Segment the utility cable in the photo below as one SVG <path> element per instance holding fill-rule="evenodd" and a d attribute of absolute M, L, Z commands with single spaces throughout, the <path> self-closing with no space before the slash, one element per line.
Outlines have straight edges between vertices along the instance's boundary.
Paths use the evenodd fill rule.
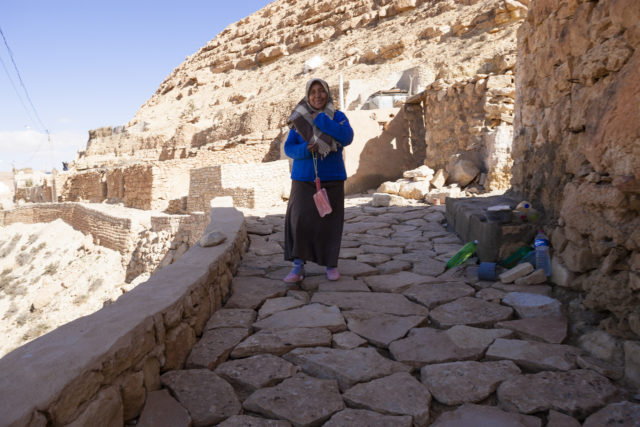
<path fill-rule="evenodd" d="M 0 26 L 0 34 L 2 37 L 5 45 L 8 51 L 19 81 L 25 93 L 27 99 L 39 123 L 46 132 L 48 135 L 49 133 L 47 128 L 43 123 L 31 99 L 31 98 L 22 78 L 16 63 L 14 59 L 13 53 Z"/>
<path fill-rule="evenodd" d="M 47 136 L 47 140 L 51 145 L 51 136 L 47 126 L 45 126 L 39 115 L 37 110 L 34 105 L 24 82 L 14 58 L 13 53 L 4 34 L 0 26 L 0 34 L 5 45 L 19 81 L 22 87 L 28 101 L 37 120 L 37 121 L 45 132 Z M 17 94 L 19 93 L 3 61 L 0 59 L 9 79 Z M 40 150 L 44 141 L 42 141 L 27 161 L 28 165 L 31 161 Z M 18 96 L 23 107 L 28 111 L 21 96 Z"/>
<path fill-rule="evenodd" d="M 33 113 L 29 110 L 24 102 L 23 98 L 16 86 L 13 80 L 9 71 L 6 66 L 5 62 L 4 62 L 0 56 L 0 63 L 2 66 L 15 93 L 30 120 L 35 124 L 37 124 L 35 120 L 32 115 Z"/>

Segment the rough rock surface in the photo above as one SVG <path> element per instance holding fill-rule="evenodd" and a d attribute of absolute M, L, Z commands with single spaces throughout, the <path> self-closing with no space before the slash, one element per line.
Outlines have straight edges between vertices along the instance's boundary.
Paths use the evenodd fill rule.
<path fill-rule="evenodd" d="M 192 369 L 180 371 L 170 371 L 161 376 L 162 384 L 166 386 L 176 398 L 188 411 L 193 421 L 194 426 L 203 426 L 217 423 L 233 415 L 239 414 L 241 410 L 241 405 L 233 389 L 230 384 L 208 369 Z"/>
<path fill-rule="evenodd" d="M 305 373 L 323 378 L 331 378 L 337 380 L 342 391 L 357 383 L 377 378 L 399 372 L 407 372 L 411 370 L 407 365 L 389 360 L 381 356 L 373 348 L 358 348 L 351 350 L 345 350 L 325 348 L 312 348 L 308 349 L 296 349 L 286 354 L 284 358 L 300 367 Z M 355 360 L 359 361 L 355 365 L 351 362 Z"/>
<path fill-rule="evenodd" d="M 617 388 L 606 378 L 590 370 L 572 370 L 565 372 L 544 372 L 513 377 L 503 382 L 498 388 L 497 394 L 500 405 L 527 414 L 552 409 L 581 418 L 606 404 L 617 392 Z"/>
<path fill-rule="evenodd" d="M 521 373 L 520 369 L 511 361 L 483 362 L 468 361 L 440 364 L 427 365 L 421 369 L 421 380 L 428 388 L 435 399 L 446 405 L 458 405 L 470 402 L 478 402 L 484 399 L 494 392 L 502 381 Z"/>
<path fill-rule="evenodd" d="M 270 418 L 283 419 L 290 421 L 294 425 L 307 426 L 319 424 L 338 411 L 344 409 L 344 404 L 340 395 L 336 381 L 318 379 L 304 375 L 299 375 L 284 381 L 277 386 L 260 389 L 247 398 L 243 404 L 244 408 L 253 412 L 265 415 Z"/>
<path fill-rule="evenodd" d="M 408 373 L 397 373 L 386 377 L 373 380 L 367 383 L 359 384 L 345 391 L 343 397 L 346 403 L 353 407 L 367 409 L 390 415 L 411 415 L 415 426 L 427 426 L 429 419 L 429 408 L 431 396 L 427 388 Z"/>

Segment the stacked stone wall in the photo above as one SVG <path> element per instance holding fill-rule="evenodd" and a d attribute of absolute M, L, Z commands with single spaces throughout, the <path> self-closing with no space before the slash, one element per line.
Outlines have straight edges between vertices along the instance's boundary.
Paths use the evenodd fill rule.
<path fill-rule="evenodd" d="M 235 206 L 253 208 L 259 206 L 269 206 L 281 202 L 283 197 L 288 196 L 290 181 L 289 163 L 286 159 L 272 162 L 253 164 L 227 164 L 192 170 L 187 207 L 188 212 L 207 211 L 210 205 L 210 200 L 216 197 L 231 196 Z"/>
<path fill-rule="evenodd" d="M 471 79 L 453 82 L 439 79 L 427 87 L 420 97 L 423 106 L 426 153 L 424 164 L 435 170 L 443 169 L 449 172 L 459 160 L 469 160 L 483 172 L 487 174 L 484 186 L 490 190 L 503 190 L 509 188 L 511 175 L 510 169 L 513 161 L 511 157 L 511 143 L 515 88 L 514 76 L 509 71 L 508 74 L 490 75 L 479 75 Z"/>
<path fill-rule="evenodd" d="M 571 1 L 567 0 L 532 0 L 527 18 L 518 33 L 518 59 L 516 83 L 516 113 L 514 121 L 514 147 L 513 188 L 546 211 L 551 231 L 556 283 L 585 293 L 584 305 L 608 316 L 601 324 L 617 335 L 638 337 L 640 332 L 640 84 L 640 3 L 636 0 Z"/>
<path fill-rule="evenodd" d="M 208 248 L 194 246 L 176 263 L 159 271 L 148 280 L 103 309 L 65 325 L 11 352 L 0 360 L 0 410 L 3 426 L 41 425 L 119 425 L 139 415 L 148 393 L 160 389 L 160 374 L 168 370 L 180 369 L 212 313 L 219 309 L 229 293 L 231 281 L 247 244 L 247 236 L 242 214 L 233 208 L 212 209 L 209 231 L 218 230 L 227 235 L 227 240 L 219 246 Z"/>

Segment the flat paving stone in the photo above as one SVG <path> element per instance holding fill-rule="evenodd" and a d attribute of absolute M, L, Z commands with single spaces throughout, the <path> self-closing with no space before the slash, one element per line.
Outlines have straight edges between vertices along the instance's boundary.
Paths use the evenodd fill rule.
<path fill-rule="evenodd" d="M 139 419 L 136 425 L 142 427 L 189 427 L 193 424 L 188 411 L 173 398 L 166 389 L 162 389 L 155 391 L 149 392 L 146 397 L 146 401 Z"/>
<path fill-rule="evenodd" d="M 336 380 L 323 380 L 300 374 L 292 378 L 287 379 L 275 386 L 261 389 L 256 391 L 244 401 L 243 406 L 246 410 L 271 418 L 284 419 L 290 422 L 295 426 L 316 426 L 320 425 L 335 413 L 345 408 Z"/>
<path fill-rule="evenodd" d="M 359 279 L 354 279 L 350 277 L 346 276 L 342 276 L 339 280 L 335 281 L 326 281 L 320 284 L 318 288 L 318 292 L 370 292 L 370 290 L 363 280 Z"/>
<path fill-rule="evenodd" d="M 463 297 L 475 295 L 475 288 L 460 282 L 448 282 L 446 283 L 436 283 L 413 285 L 406 290 L 402 294 L 412 301 L 417 302 L 431 309 L 437 306 Z"/>
<path fill-rule="evenodd" d="M 502 299 L 507 293 L 507 292 L 500 290 L 492 288 L 484 288 L 475 293 L 475 297 L 486 301 L 496 303 L 500 303 Z"/>
<path fill-rule="evenodd" d="M 169 371 L 160 377 L 161 383 L 169 389 L 171 393 L 188 411 L 192 419 L 194 426 L 206 426 L 218 423 L 233 415 L 240 414 L 242 407 L 231 385 L 209 369 L 189 369 L 184 370 Z"/>
<path fill-rule="evenodd" d="M 264 330 L 256 333 L 248 337 L 234 348 L 230 355 L 233 358 L 238 358 L 247 357 L 263 353 L 268 353 L 276 355 L 281 355 L 299 347 L 311 347 L 330 346 L 332 337 L 331 332 L 325 328 L 291 328 L 293 329 L 271 330 Z"/>
<path fill-rule="evenodd" d="M 437 255 L 433 250 L 425 248 L 421 246 L 420 249 L 414 250 L 409 250 L 406 252 L 398 255 L 394 255 L 393 258 L 395 260 L 405 261 L 413 263 L 419 263 L 425 261 L 423 260 L 431 259 Z"/>
<path fill-rule="evenodd" d="M 419 261 L 414 262 L 412 271 L 415 273 L 430 276 L 437 276 L 443 273 L 445 271 L 446 263 L 432 258 L 426 258 Z"/>
<path fill-rule="evenodd" d="M 281 254 L 283 250 L 282 246 L 275 241 L 269 239 L 261 236 L 255 235 L 250 235 L 250 244 L 249 251 L 258 255 L 264 255 Z"/>
<path fill-rule="evenodd" d="M 552 410 L 550 410 L 548 416 L 548 421 L 546 427 L 580 427 L 581 423 L 577 420 L 565 414 Z M 603 424 L 598 424 L 599 427 Z"/>
<path fill-rule="evenodd" d="M 367 343 L 367 340 L 354 333 L 350 331 L 346 331 L 336 334 L 334 334 L 332 338 L 332 347 L 340 349 L 351 349 L 359 347 Z"/>
<path fill-rule="evenodd" d="M 309 302 L 310 298 L 309 294 L 305 291 L 301 290 L 289 290 L 286 295 L 297 299 L 304 302 L 306 304 L 310 303 Z"/>
<path fill-rule="evenodd" d="M 412 264 L 406 261 L 396 260 L 391 260 L 377 265 L 376 267 L 381 274 L 390 274 L 409 270 L 412 268 Z"/>
<path fill-rule="evenodd" d="M 599 410 L 588 417 L 584 422 L 583 427 L 591 427 L 612 426 L 616 425 L 623 426 L 636 426 L 640 425 L 640 404 L 627 401 L 612 403 Z"/>
<path fill-rule="evenodd" d="M 553 409 L 579 419 L 583 419 L 605 405 L 615 396 L 618 390 L 608 379 L 590 370 L 580 369 L 563 372 L 555 372 L 547 371 L 534 374 L 521 375 L 505 380 L 497 389 L 498 405 L 512 411 L 529 414 Z"/>
<path fill-rule="evenodd" d="M 514 331 L 518 337 L 525 339 L 541 340 L 553 344 L 561 344 L 567 337 L 568 324 L 566 318 L 562 316 L 553 316 L 551 317 L 538 317 L 521 319 L 504 321 L 496 323 L 496 327 L 509 329 Z"/>
<path fill-rule="evenodd" d="M 467 403 L 453 411 L 446 412 L 440 415 L 432 425 L 432 427 L 534 427 L 541 427 L 542 423 L 540 419 L 534 416 L 529 416 L 511 412 L 504 411 L 494 406 L 490 406 Z"/>
<path fill-rule="evenodd" d="M 292 425 L 290 422 L 282 420 L 273 420 L 262 418 L 254 417 L 246 415 L 234 415 L 218 425 L 217 427 L 291 427 Z"/>
<path fill-rule="evenodd" d="M 232 290 L 232 295 L 226 303 L 224 308 L 245 308 L 256 309 L 266 300 L 270 298 L 281 297 L 285 295 L 289 287 L 289 285 L 281 281 L 268 279 L 259 277 L 235 277 L 232 282 L 231 286 Z"/>
<path fill-rule="evenodd" d="M 580 351 L 578 348 L 561 344 L 553 344 L 513 339 L 497 339 L 488 349 L 486 355 L 487 359 L 492 360 L 497 360 L 504 359 L 511 360 L 523 368 L 534 370 L 557 370 L 566 371 L 576 368 L 576 356 Z"/>
<path fill-rule="evenodd" d="M 512 332 L 505 329 L 483 329 L 459 325 L 444 331 L 437 330 L 432 328 L 416 328 L 410 331 L 408 337 L 393 342 L 389 345 L 389 349 L 394 359 L 418 368 L 426 364 L 451 362 L 459 360 L 476 360 L 482 357 L 486 350 L 493 341 L 498 338 L 509 336 Z"/>
<path fill-rule="evenodd" d="M 325 427 L 362 427 L 366 426 L 387 427 L 412 427 L 412 418 L 409 416 L 398 416 L 382 415 L 376 412 L 360 409 L 355 409 L 347 408 L 333 415 L 329 421 L 322 426 Z"/>
<path fill-rule="evenodd" d="M 472 361 L 460 361 L 448 363 L 424 366 L 421 370 L 421 380 L 428 388 L 435 399 L 446 405 L 458 405 L 471 402 L 478 402 L 486 398 L 495 391 L 501 382 L 509 378 L 520 374 L 521 370 L 511 361 L 482 362 Z"/>
<path fill-rule="evenodd" d="M 547 285 L 523 285 L 507 284 L 496 282 L 491 287 L 507 292 L 521 292 L 532 293 L 541 295 L 550 296 L 552 291 L 551 286 Z"/>
<path fill-rule="evenodd" d="M 224 362 L 215 369 L 215 373 L 230 383 L 234 388 L 242 390 L 245 392 L 253 392 L 258 389 L 273 386 L 285 379 L 293 376 L 298 372 L 298 368 L 294 365 L 279 357 L 269 354 L 262 354 L 251 357 Z"/>
<path fill-rule="evenodd" d="M 401 293 L 413 285 L 424 283 L 435 280 L 435 278 L 414 273 L 407 271 L 402 271 L 397 273 L 372 276 L 363 277 L 363 281 L 375 292 L 380 292 Z"/>
<path fill-rule="evenodd" d="M 257 222 L 252 222 L 246 221 L 247 234 L 252 234 L 266 236 L 272 234 L 274 228 L 272 224 L 265 224 Z"/>
<path fill-rule="evenodd" d="M 426 386 L 417 380 L 409 373 L 401 372 L 354 386 L 343 393 L 344 400 L 351 407 L 366 409 L 389 415 L 408 415 L 412 417 L 414 426 L 428 426 L 431 395 Z"/>
<path fill-rule="evenodd" d="M 520 318 L 540 317 L 551 316 L 562 316 L 562 304 L 557 300 L 544 295 L 521 292 L 510 292 L 503 298 L 502 303 L 512 307 L 516 312 Z"/>
<path fill-rule="evenodd" d="M 269 299 L 264 302 L 258 313 L 258 321 L 273 314 L 279 312 L 303 306 L 306 303 L 294 297 L 284 296 L 286 297 L 281 297 Z"/>
<path fill-rule="evenodd" d="M 343 317 L 338 307 L 332 304 L 317 304 L 315 300 L 317 295 L 332 295 L 336 294 L 340 295 L 345 293 L 338 292 L 336 293 L 317 293 L 312 299 L 312 304 L 274 314 L 265 319 L 259 320 L 252 325 L 256 330 L 269 329 L 315 328 L 326 328 L 333 332 L 340 332 L 346 330 L 346 325 Z M 367 293 L 361 293 L 360 294 L 367 295 Z"/>
<path fill-rule="evenodd" d="M 438 325 L 442 327 L 457 325 L 489 326 L 498 321 L 506 320 L 511 317 L 513 310 L 512 308 L 489 302 L 473 297 L 464 297 L 439 306 L 430 311 L 430 318 Z"/>
<path fill-rule="evenodd" d="M 384 263 L 391 259 L 390 255 L 370 253 L 366 254 L 362 254 L 357 256 L 356 261 L 368 264 L 374 266 Z"/>
<path fill-rule="evenodd" d="M 218 328 L 205 331 L 202 336 L 192 348 L 186 360 L 186 368 L 191 369 L 202 368 L 213 369 L 227 359 L 233 348 L 249 335 L 249 330 L 244 328 Z"/>
<path fill-rule="evenodd" d="M 365 254 L 382 254 L 390 256 L 397 255 L 403 253 L 403 249 L 400 247 L 396 247 L 377 245 L 364 244 L 360 247 Z"/>
<path fill-rule="evenodd" d="M 209 319 L 205 327 L 205 330 L 220 328 L 244 328 L 248 329 L 252 327 L 252 325 L 256 318 L 256 311 L 252 309 L 232 309 L 224 308 L 216 311 Z"/>
<path fill-rule="evenodd" d="M 425 307 L 411 302 L 402 295 L 388 293 L 362 292 L 324 292 L 314 294 L 311 300 L 312 303 L 316 303 L 339 307 L 342 310 L 366 310 L 380 313 L 395 314 L 404 316 L 415 315 L 428 315 L 428 311 Z"/>
<path fill-rule="evenodd" d="M 354 260 L 346 259 L 340 261 L 338 265 L 339 270 L 343 276 L 349 276 L 358 277 L 372 275 L 377 273 L 379 271 L 375 268 L 365 263 Z"/>
<path fill-rule="evenodd" d="M 340 260 L 341 259 L 354 259 L 359 255 L 363 253 L 363 250 L 359 247 L 355 247 L 349 248 L 341 247 L 339 255 Z"/>
<path fill-rule="evenodd" d="M 283 356 L 287 360 L 297 365 L 306 373 L 317 377 L 337 380 L 341 390 L 346 390 L 355 384 L 386 376 L 398 372 L 410 372 L 411 368 L 404 364 L 384 358 L 374 348 L 359 348 L 348 350 L 318 347 L 320 348 L 303 348 L 295 349 Z"/>
<path fill-rule="evenodd" d="M 407 243 L 402 242 L 392 239 L 384 237 L 373 236 L 371 235 L 362 234 L 355 236 L 360 242 L 362 244 L 368 244 L 381 246 L 404 247 Z"/>
<path fill-rule="evenodd" d="M 392 342 L 405 336 L 409 330 L 421 324 L 426 321 L 426 316 L 400 316 L 367 311 L 354 310 L 344 313 L 348 329 L 366 339 L 371 343 L 379 347 L 387 347 Z"/>
<path fill-rule="evenodd" d="M 350 233 L 363 233 L 369 230 L 380 229 L 385 229 L 390 227 L 390 224 L 386 222 L 372 221 L 357 221 L 359 222 L 348 223 L 344 224 L 343 233 L 347 234 Z"/>

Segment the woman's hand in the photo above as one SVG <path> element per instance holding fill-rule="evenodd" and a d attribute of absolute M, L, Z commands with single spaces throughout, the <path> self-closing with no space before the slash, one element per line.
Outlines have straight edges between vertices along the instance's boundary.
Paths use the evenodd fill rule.
<path fill-rule="evenodd" d="M 316 142 L 309 142 L 307 145 L 307 147 L 308 151 L 312 153 L 316 153 L 318 149 L 318 143 Z"/>

